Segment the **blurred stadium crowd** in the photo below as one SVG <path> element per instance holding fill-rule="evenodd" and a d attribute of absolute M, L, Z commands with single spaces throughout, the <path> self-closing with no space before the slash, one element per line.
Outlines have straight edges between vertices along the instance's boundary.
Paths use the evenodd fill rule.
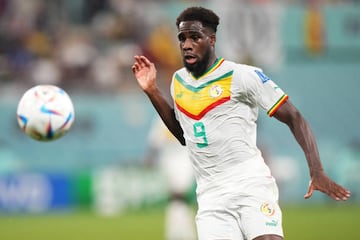
<path fill-rule="evenodd" d="M 174 15 L 178 13 L 168 13 L 172 3 L 194 5 L 206 4 L 215 1 L 190 1 L 152 0 L 133 1 L 129 0 L 55 0 L 51 1 L 41 0 L 0 0 L 0 77 L 1 91 L 10 93 L 36 84 L 45 83 L 56 84 L 68 90 L 103 93 L 116 92 L 131 89 L 134 85 L 130 70 L 133 60 L 133 55 L 137 53 L 144 53 L 155 61 L 165 70 L 171 70 L 179 66 L 177 46 L 174 37 Z M 352 4 L 360 1 L 354 0 L 301 0 L 283 1 L 261 0 L 242 0 L 240 4 L 257 6 L 281 4 L 319 6 L 326 4 Z"/>

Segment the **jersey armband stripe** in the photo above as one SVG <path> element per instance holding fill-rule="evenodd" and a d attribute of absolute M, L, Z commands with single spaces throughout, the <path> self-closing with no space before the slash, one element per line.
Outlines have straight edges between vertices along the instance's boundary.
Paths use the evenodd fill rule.
<path fill-rule="evenodd" d="M 287 101 L 288 97 L 288 95 L 284 94 L 272 107 L 267 113 L 271 118 L 274 114 L 283 103 Z"/>

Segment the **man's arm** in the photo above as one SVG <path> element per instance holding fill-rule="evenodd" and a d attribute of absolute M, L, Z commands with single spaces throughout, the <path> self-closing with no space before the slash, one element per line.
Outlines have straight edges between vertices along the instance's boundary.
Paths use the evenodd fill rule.
<path fill-rule="evenodd" d="M 341 186 L 334 182 L 325 174 L 320 158 L 316 141 L 313 133 L 309 125 L 295 106 L 288 100 L 279 108 L 273 116 L 280 121 L 286 124 L 290 129 L 296 140 L 301 147 L 305 155 L 309 168 L 311 178 L 308 191 L 304 196 L 306 199 L 311 197 L 314 190 L 318 190 L 330 196 L 335 200 L 347 200 L 350 196 L 350 192 Z"/>
<path fill-rule="evenodd" d="M 174 110 L 162 94 L 156 82 L 156 69 L 153 63 L 149 61 L 146 57 L 142 56 L 135 56 L 135 62 L 132 68 L 134 75 L 137 80 L 139 85 L 150 100 L 152 104 L 162 119 L 165 124 L 173 135 L 177 138 L 182 145 L 186 145 L 183 135 L 183 131 L 177 119 L 176 119 Z"/>

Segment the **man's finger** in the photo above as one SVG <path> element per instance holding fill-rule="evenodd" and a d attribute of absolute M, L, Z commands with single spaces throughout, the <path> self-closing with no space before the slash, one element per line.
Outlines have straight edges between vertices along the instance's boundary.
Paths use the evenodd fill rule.
<path fill-rule="evenodd" d="M 308 192 L 304 195 L 304 198 L 307 199 L 311 197 L 313 193 L 314 190 L 312 186 L 309 186 Z"/>

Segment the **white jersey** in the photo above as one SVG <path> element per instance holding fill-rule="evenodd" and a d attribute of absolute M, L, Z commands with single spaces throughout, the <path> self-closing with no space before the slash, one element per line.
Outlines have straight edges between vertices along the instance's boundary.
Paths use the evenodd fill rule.
<path fill-rule="evenodd" d="M 270 79 L 264 74 L 261 69 L 246 65 L 239 64 L 219 58 L 214 64 L 203 76 L 196 78 L 183 68 L 175 72 L 172 80 L 171 91 L 175 107 L 175 113 L 184 131 L 184 135 L 194 169 L 197 182 L 197 192 L 199 204 L 202 200 L 211 201 L 208 197 L 203 198 L 203 195 L 217 196 L 233 198 L 242 194 L 249 194 L 245 186 L 244 180 L 254 177 L 271 177 L 270 171 L 263 159 L 259 150 L 256 145 L 257 120 L 259 107 L 265 110 L 269 116 L 273 115 L 279 106 L 286 101 L 288 96 Z"/>

